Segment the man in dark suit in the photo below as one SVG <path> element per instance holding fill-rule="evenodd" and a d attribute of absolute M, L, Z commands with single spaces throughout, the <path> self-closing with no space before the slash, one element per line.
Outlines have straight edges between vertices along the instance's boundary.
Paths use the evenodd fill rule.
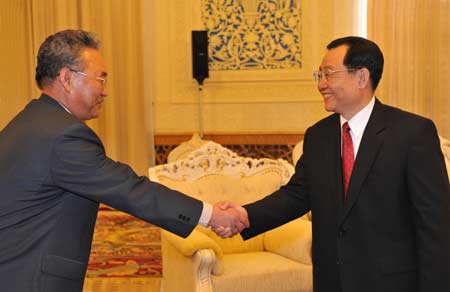
<path fill-rule="evenodd" d="M 240 218 L 237 212 L 227 214 L 217 208 L 150 181 L 144 177 L 138 177 L 129 166 L 113 161 L 106 156 L 103 145 L 97 135 L 85 124 L 86 120 L 98 117 L 101 105 L 106 95 L 105 86 L 107 75 L 103 59 L 99 52 L 99 41 L 90 33 L 79 30 L 67 30 L 49 36 L 39 49 L 36 72 L 36 81 L 43 94 L 39 99 L 31 101 L 0 133 L 0 291 L 17 292 L 78 292 L 82 290 L 98 208 L 100 202 L 126 212 L 184 237 L 188 235 L 197 224 L 230 226 L 235 230 L 247 224 L 246 218 Z"/>
<path fill-rule="evenodd" d="M 450 291 L 450 196 L 449 183 L 436 129 L 431 120 L 382 104 L 373 95 L 382 74 L 383 66 L 383 55 L 375 43 L 360 37 L 345 37 L 333 41 L 327 46 L 328 50 L 319 69 L 314 75 L 324 100 L 326 110 L 334 113 L 315 124 L 305 132 L 303 154 L 296 166 L 296 171 L 289 183 L 268 197 L 239 209 L 248 215 L 251 227 L 242 231 L 242 238 L 247 239 L 299 217 L 312 210 L 312 248 L 314 292 L 439 292 Z M 214 230 L 224 236 L 230 236 L 232 232 L 222 227 Z"/>

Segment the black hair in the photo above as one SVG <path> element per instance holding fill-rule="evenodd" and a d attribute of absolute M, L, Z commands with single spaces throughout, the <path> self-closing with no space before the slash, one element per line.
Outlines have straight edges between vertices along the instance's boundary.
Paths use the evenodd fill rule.
<path fill-rule="evenodd" d="M 370 73 L 370 78 L 373 91 L 376 89 L 381 78 L 383 70 L 384 60 L 383 54 L 377 44 L 364 38 L 355 36 L 349 36 L 334 40 L 328 44 L 327 49 L 329 50 L 343 45 L 348 46 L 348 49 L 343 62 L 347 68 L 352 69 L 367 68 Z"/>
<path fill-rule="evenodd" d="M 51 83 L 58 75 L 61 68 L 66 66 L 70 68 L 78 67 L 82 70 L 84 65 L 81 59 L 81 54 L 84 48 L 92 48 L 98 50 L 100 47 L 100 42 L 93 33 L 88 32 L 81 30 L 63 30 L 47 37 L 45 41 L 41 45 L 38 52 L 37 59 L 36 75 L 35 77 L 38 87 L 42 89 Z"/>

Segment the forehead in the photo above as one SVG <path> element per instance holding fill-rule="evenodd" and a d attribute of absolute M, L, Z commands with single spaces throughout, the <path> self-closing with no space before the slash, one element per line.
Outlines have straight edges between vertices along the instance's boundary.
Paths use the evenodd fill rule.
<path fill-rule="evenodd" d="M 342 45 L 335 48 L 328 50 L 323 59 L 320 68 L 331 68 L 342 67 L 345 55 L 346 55 L 348 48 L 348 46 L 344 45 Z"/>
<path fill-rule="evenodd" d="M 99 73 L 106 72 L 106 67 L 105 62 L 102 56 L 98 50 L 89 48 L 87 48 L 82 51 L 82 57 L 86 71 L 98 72 Z"/>

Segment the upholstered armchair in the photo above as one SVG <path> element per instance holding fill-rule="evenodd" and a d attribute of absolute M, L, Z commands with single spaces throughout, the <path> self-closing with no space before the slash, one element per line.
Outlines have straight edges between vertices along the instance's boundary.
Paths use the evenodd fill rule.
<path fill-rule="evenodd" d="M 185 239 L 162 230 L 163 279 L 162 290 L 166 292 L 191 291 L 225 292 L 254 291 L 298 291 L 312 291 L 311 230 L 311 222 L 304 218 L 301 218 L 246 241 L 239 236 L 227 239 L 223 239 L 215 235 L 210 229 L 198 227 Z M 167 164 L 149 168 L 149 178 L 153 180 L 197 198 L 212 203 L 223 200 L 228 200 L 241 204 L 249 203 L 270 194 L 288 181 L 294 170 L 292 165 L 283 160 L 263 159 L 254 159 L 242 157 L 214 142 L 200 143 L 187 156 L 181 149 L 176 153 L 184 153 L 182 158 Z"/>

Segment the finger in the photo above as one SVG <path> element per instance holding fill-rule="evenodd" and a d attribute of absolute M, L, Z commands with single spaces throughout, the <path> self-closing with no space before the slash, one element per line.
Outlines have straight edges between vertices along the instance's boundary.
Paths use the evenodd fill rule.
<path fill-rule="evenodd" d="M 216 226 L 212 227 L 212 230 L 216 233 L 220 233 L 225 231 L 225 228 L 222 226 Z"/>
<path fill-rule="evenodd" d="M 216 207 L 217 207 L 222 210 L 225 210 L 229 208 L 228 203 L 230 202 L 224 201 L 220 201 L 218 202 L 217 202 L 213 205 Z"/>
<path fill-rule="evenodd" d="M 221 234 L 230 233 L 231 231 L 230 227 L 221 227 L 223 228 L 219 231 Z"/>
<path fill-rule="evenodd" d="M 229 231 L 223 234 L 222 237 L 223 238 L 229 238 L 233 236 L 234 235 L 231 231 L 230 229 Z"/>
<path fill-rule="evenodd" d="M 229 229 L 225 229 L 224 231 L 217 234 L 218 235 L 223 238 L 227 238 L 232 236 L 232 231 L 228 228 Z"/>
<path fill-rule="evenodd" d="M 240 224 L 244 227 L 242 228 L 248 228 L 250 224 L 249 223 L 248 218 L 245 217 L 245 216 L 241 216 L 238 218 L 238 222 L 236 222 Z"/>
<path fill-rule="evenodd" d="M 239 229 L 236 225 L 232 225 L 234 226 L 231 226 L 231 231 L 234 236 L 236 234 L 239 233 Z"/>
<path fill-rule="evenodd" d="M 220 201 L 219 208 L 222 210 L 226 210 L 230 208 L 234 207 L 234 204 L 228 201 L 222 201 L 221 203 Z"/>
<path fill-rule="evenodd" d="M 239 209 L 241 216 L 240 218 L 242 223 L 244 224 L 246 228 L 250 227 L 250 223 L 249 221 L 248 214 L 245 208 L 241 207 Z"/>
<path fill-rule="evenodd" d="M 250 223 L 248 219 L 249 218 L 244 218 L 244 220 L 240 222 L 244 225 L 244 228 L 249 228 L 250 227 Z"/>
<path fill-rule="evenodd" d="M 237 233 L 240 233 L 245 227 L 245 225 L 241 222 L 237 222 L 235 226 L 237 230 Z"/>

